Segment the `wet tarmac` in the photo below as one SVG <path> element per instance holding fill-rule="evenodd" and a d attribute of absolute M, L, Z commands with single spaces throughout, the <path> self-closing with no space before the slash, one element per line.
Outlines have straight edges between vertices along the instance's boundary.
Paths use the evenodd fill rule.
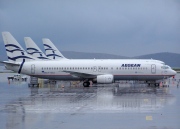
<path fill-rule="evenodd" d="M 85 88 L 78 84 L 74 84 L 70 86 L 70 82 L 62 82 L 60 81 L 55 84 L 44 83 L 42 80 L 39 88 L 35 87 L 28 87 L 28 82 L 16 81 L 8 81 L 6 76 L 13 75 L 13 73 L 2 73 L 0 76 L 0 128 L 5 129 L 54 129 L 58 128 L 73 129 L 123 129 L 180 129 L 180 74 L 176 75 L 175 79 L 169 79 L 168 82 L 169 87 L 149 87 L 145 84 L 136 82 L 120 82 L 120 84 L 106 85 L 99 85 L 87 88 Z"/>

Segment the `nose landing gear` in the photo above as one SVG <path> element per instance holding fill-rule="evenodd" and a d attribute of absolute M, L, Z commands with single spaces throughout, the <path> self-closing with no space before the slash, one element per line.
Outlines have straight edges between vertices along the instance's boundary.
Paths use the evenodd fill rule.
<path fill-rule="evenodd" d="M 148 86 L 154 85 L 155 87 L 159 87 L 159 83 L 153 82 L 155 81 L 150 81 L 149 83 L 148 81 Z"/>

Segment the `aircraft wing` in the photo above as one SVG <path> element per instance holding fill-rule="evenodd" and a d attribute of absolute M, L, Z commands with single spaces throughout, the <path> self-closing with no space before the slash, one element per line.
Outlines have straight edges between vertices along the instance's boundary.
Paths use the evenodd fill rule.
<path fill-rule="evenodd" d="M 97 74 L 87 73 L 80 72 L 68 71 L 62 71 L 68 73 L 69 73 L 73 76 L 83 78 L 93 78 L 97 77 Z"/>

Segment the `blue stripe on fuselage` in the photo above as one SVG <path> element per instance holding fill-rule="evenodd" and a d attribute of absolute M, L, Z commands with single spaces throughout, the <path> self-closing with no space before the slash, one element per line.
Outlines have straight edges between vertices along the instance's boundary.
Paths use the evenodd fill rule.
<path fill-rule="evenodd" d="M 24 58 L 20 66 L 18 73 L 20 74 L 24 63 L 25 61 L 25 60 Z"/>

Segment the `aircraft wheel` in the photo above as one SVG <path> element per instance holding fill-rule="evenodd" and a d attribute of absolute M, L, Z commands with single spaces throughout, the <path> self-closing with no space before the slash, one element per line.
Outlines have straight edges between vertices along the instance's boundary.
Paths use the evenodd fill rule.
<path fill-rule="evenodd" d="M 89 87 L 90 83 L 91 82 L 84 82 L 83 85 L 85 87 Z"/>
<path fill-rule="evenodd" d="M 158 87 L 159 85 L 159 83 L 155 83 L 155 86 Z"/>

